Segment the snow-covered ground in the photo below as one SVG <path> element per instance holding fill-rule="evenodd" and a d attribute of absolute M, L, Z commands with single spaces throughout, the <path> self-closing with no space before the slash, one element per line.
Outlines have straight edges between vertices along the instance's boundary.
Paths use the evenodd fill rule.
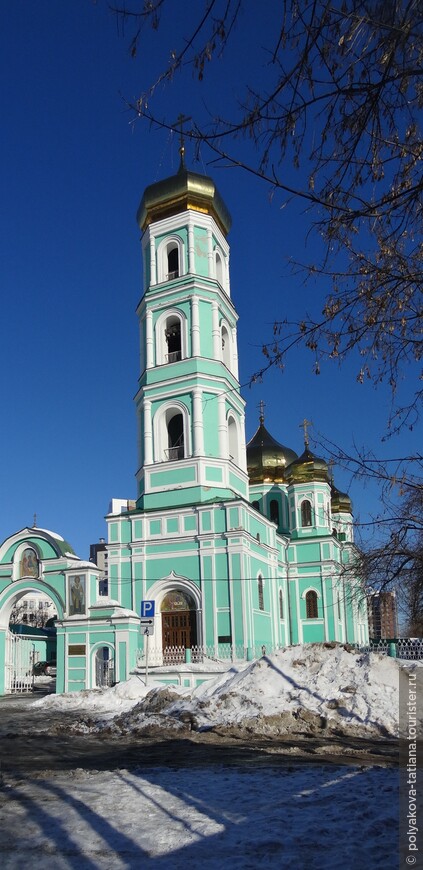
<path fill-rule="evenodd" d="M 28 859 L 35 870 L 75 868 L 79 870 L 120 870 L 143 867 L 150 859 L 156 867 L 246 870 L 264 867 L 274 870 L 361 870 L 365 868 L 390 870 L 398 866 L 398 771 L 392 767 L 310 763 L 288 754 L 277 763 L 267 751 L 239 768 L 228 762 L 200 767 L 189 764 L 190 741 L 186 739 L 187 767 L 141 767 L 129 770 L 60 772 L 26 777 L 5 777 L 0 792 L 0 850 L 6 870 L 20 867 Z M 353 653 L 340 646 L 309 645 L 293 647 L 228 671 L 193 691 L 144 685 L 141 673 L 112 689 L 48 697 L 35 703 L 37 707 L 62 711 L 80 711 L 79 730 L 126 734 L 142 733 L 152 722 L 159 729 L 170 725 L 183 739 L 186 727 L 198 732 L 210 730 L 247 738 L 305 734 L 325 734 L 329 745 L 333 734 L 351 735 L 378 738 L 381 744 L 398 733 L 398 684 L 406 675 L 396 661 L 383 656 Z"/>
<path fill-rule="evenodd" d="M 246 870 L 264 867 L 274 870 L 350 870 L 366 868 L 390 870 L 397 867 L 397 771 L 392 769 L 302 765 L 284 767 L 235 770 L 231 767 L 176 770 L 155 768 L 144 771 L 83 772 L 17 781 L 0 791 L 0 848 L 2 867 L 13 870 L 29 862 L 33 870 L 113 870 L 142 869 L 151 858 L 154 867 L 171 869 Z"/>

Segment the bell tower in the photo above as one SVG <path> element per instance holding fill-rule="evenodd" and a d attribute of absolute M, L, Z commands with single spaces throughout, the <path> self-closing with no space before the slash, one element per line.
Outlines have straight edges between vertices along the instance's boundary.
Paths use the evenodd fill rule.
<path fill-rule="evenodd" d="M 230 296 L 228 234 L 231 223 L 230 215 L 212 179 L 186 169 L 181 146 L 181 163 L 177 174 L 146 188 L 136 216 L 141 230 L 144 278 L 144 294 L 137 310 L 140 327 L 140 367 L 139 388 L 135 398 L 138 427 L 137 507 L 141 509 L 165 508 L 237 497 L 248 498 L 248 481 L 246 468 L 244 402 L 241 397 L 238 378 L 237 315 Z"/>

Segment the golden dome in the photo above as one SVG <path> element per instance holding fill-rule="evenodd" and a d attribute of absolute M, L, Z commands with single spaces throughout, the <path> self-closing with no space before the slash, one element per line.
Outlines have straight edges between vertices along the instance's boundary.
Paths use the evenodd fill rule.
<path fill-rule="evenodd" d="M 271 436 L 263 424 L 263 418 L 260 418 L 260 424 L 252 439 L 247 443 L 247 470 L 250 480 L 250 484 L 283 480 L 285 468 L 297 458 L 297 454 L 289 448 L 282 445 Z"/>
<path fill-rule="evenodd" d="M 329 483 L 329 473 L 327 463 L 322 459 L 315 456 L 306 446 L 305 450 L 301 456 L 293 461 L 287 468 L 285 473 L 285 477 L 289 484 L 315 482 L 322 482 Z"/>
<path fill-rule="evenodd" d="M 332 513 L 338 513 L 343 512 L 348 513 L 352 513 L 352 502 L 348 494 L 340 491 L 335 487 L 332 482 L 331 489 L 331 509 Z"/>
<path fill-rule="evenodd" d="M 182 158 L 178 173 L 170 177 L 148 186 L 145 190 L 137 214 L 137 222 L 143 232 L 151 222 L 159 220 L 188 209 L 212 215 L 225 236 L 229 233 L 231 225 L 231 216 L 212 179 L 186 169 Z"/>

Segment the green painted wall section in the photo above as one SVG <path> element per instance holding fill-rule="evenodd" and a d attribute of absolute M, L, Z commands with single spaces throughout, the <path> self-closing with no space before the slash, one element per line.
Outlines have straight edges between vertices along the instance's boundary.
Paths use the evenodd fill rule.
<path fill-rule="evenodd" d="M 194 234 L 195 256 L 195 270 L 197 275 L 202 276 L 208 276 L 209 272 L 208 257 L 208 241 L 206 228 L 200 227 L 194 227 Z"/>
<path fill-rule="evenodd" d="M 213 355 L 212 328 L 212 308 L 210 302 L 200 299 L 199 304 L 200 343 L 201 356 L 212 359 Z"/>
<path fill-rule="evenodd" d="M 175 469 L 167 469 L 163 471 L 152 473 L 150 477 L 151 485 L 153 487 L 158 487 L 176 485 L 183 483 L 187 483 L 195 481 L 196 477 L 196 470 L 194 466 L 182 466 Z"/>

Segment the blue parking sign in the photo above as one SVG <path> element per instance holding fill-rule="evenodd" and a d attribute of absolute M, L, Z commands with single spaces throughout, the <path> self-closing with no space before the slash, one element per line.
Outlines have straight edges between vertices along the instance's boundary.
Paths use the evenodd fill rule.
<path fill-rule="evenodd" d="M 155 616 L 155 601 L 145 600 L 141 602 L 141 618 L 146 618 L 150 617 L 151 618 Z"/>

